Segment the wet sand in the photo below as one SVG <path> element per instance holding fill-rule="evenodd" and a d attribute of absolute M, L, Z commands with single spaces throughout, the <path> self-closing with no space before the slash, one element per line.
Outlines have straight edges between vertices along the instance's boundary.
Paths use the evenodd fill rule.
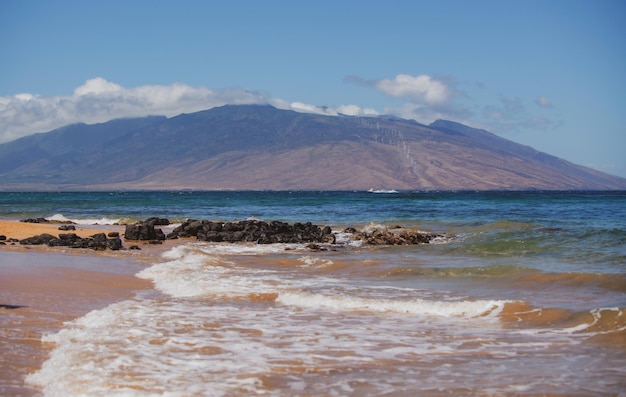
<path fill-rule="evenodd" d="M 133 276 L 144 266 L 141 259 L 160 251 L 159 247 L 142 246 L 140 253 L 64 249 L 41 246 L 24 246 L 7 244 L 0 246 L 0 352 L 0 396 L 40 396 L 40 391 L 24 384 L 24 376 L 37 370 L 48 357 L 51 346 L 40 342 L 43 335 L 59 331 L 65 322 L 79 317 L 92 310 L 104 308 L 112 303 L 133 297 L 140 290 L 152 289 L 151 283 Z M 43 233 L 58 234 L 58 224 L 34 224 L 6 221 L 0 221 L 0 234 L 10 238 L 21 239 Z M 122 226 L 108 227 L 77 227 L 75 233 L 82 237 L 113 230 L 121 231 Z"/>

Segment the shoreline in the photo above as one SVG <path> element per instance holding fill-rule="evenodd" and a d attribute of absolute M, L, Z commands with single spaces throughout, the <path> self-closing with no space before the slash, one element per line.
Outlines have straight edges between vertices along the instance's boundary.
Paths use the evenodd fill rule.
<path fill-rule="evenodd" d="M 64 247 L 32 246 L 22 246 L 18 243 L 11 244 L 8 239 L 21 239 L 44 233 L 56 235 L 66 232 L 58 230 L 59 224 L 36 224 L 1 220 L 0 225 L 0 235 L 6 236 L 5 245 L 0 245 L 0 352 L 0 396 L 40 396 L 42 391 L 24 383 L 25 376 L 38 370 L 48 358 L 53 345 L 42 342 L 42 336 L 60 331 L 66 322 L 76 319 L 93 310 L 101 309 L 113 303 L 134 298 L 139 292 L 154 290 L 151 281 L 138 278 L 134 275 L 173 244 L 155 245 L 141 244 L 141 251 L 97 251 L 90 249 L 75 249 Z M 75 225 L 77 230 L 71 231 L 83 238 L 97 233 L 115 231 L 122 233 L 124 226 L 95 225 L 91 226 Z"/>

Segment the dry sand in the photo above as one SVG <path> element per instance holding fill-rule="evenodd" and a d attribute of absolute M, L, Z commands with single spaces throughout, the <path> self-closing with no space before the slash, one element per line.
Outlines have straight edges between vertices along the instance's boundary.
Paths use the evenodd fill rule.
<path fill-rule="evenodd" d="M 55 223 L 29 223 L 13 221 L 0 220 L 0 235 L 4 235 L 7 239 L 14 238 L 19 240 L 37 235 L 46 233 L 54 235 L 58 235 L 60 233 L 75 233 L 82 238 L 88 237 L 94 234 L 102 232 L 107 233 L 111 231 L 117 231 L 121 234 L 124 230 L 124 226 L 118 225 L 104 226 L 100 225 L 88 226 L 84 226 L 74 225 L 77 230 L 69 231 L 60 231 L 58 228 L 62 225 Z"/>
<path fill-rule="evenodd" d="M 114 253 L 110 251 L 96 251 L 80 249 L 54 248 L 43 246 L 24 246 L 7 244 L 0 247 L 0 396 L 26 396 L 39 395 L 40 391 L 24 384 L 24 377 L 29 373 L 36 371 L 47 358 L 52 346 L 41 343 L 42 335 L 59 331 L 65 322 L 81 316 L 92 310 L 102 308 L 114 302 L 130 298 L 138 291 L 152 288 L 151 283 L 133 276 L 142 266 L 143 260 L 161 251 L 166 247 L 142 245 L 142 251 L 122 251 Z M 10 238 L 21 239 L 44 233 L 58 235 L 58 224 L 34 224 L 0 220 L 0 234 Z M 123 226 L 109 226 L 77 227 L 73 232 L 82 237 L 87 237 L 99 232 L 123 231 Z"/>

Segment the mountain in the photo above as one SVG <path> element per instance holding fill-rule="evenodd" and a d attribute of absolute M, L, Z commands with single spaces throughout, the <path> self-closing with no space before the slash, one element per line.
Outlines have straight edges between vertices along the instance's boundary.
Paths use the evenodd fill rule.
<path fill-rule="evenodd" d="M 123 189 L 146 190 L 170 189 L 328 190 L 404 189 L 419 190 L 489 190 L 562 189 L 601 190 L 626 189 L 626 180 L 577 165 L 487 132 L 449 121 L 439 120 L 427 126 L 412 121 L 389 117 L 368 117 L 328 116 L 293 112 L 263 105 L 229 105 L 170 118 L 156 117 L 117 120 L 95 125 L 76 124 L 0 145 L 0 188 L 4 190 L 82 190 Z"/>

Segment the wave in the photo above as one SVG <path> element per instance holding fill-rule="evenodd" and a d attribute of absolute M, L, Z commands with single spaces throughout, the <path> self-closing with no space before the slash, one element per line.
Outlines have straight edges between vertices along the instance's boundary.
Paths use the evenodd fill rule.
<path fill-rule="evenodd" d="M 331 296 L 320 294 L 300 292 L 280 292 L 276 299 L 276 303 L 306 308 L 320 308 L 338 310 L 402 313 L 443 317 L 465 317 L 472 318 L 476 317 L 495 318 L 500 312 L 507 301 L 495 300 L 461 301 L 433 301 L 421 299 L 388 299 L 384 300 L 346 296 Z"/>
<path fill-rule="evenodd" d="M 99 218 L 68 218 L 61 214 L 55 214 L 55 215 L 45 218 L 46 220 L 54 222 L 71 222 L 75 224 L 84 225 L 114 225 L 122 223 L 122 218 L 109 218 L 105 217 Z"/>
<path fill-rule="evenodd" d="M 237 245 L 211 245 L 190 244 L 176 247 L 163 254 L 166 262 L 156 264 L 139 272 L 136 277 L 152 280 L 158 290 L 177 298 L 211 297 L 222 300 L 274 301 L 279 304 L 304 308 L 322 308 L 338 310 L 401 313 L 449 317 L 494 317 L 500 312 L 507 300 L 459 300 L 435 298 L 423 299 L 424 293 L 417 290 L 387 290 L 383 294 L 375 287 L 360 286 L 356 291 L 342 280 L 321 275 L 301 277 L 302 269 L 321 269 L 338 266 L 332 260 L 299 254 L 291 258 L 291 267 L 272 257 L 271 263 L 281 267 L 273 270 L 253 264 L 249 266 L 242 266 L 240 261 L 226 254 L 231 254 Z M 236 253 L 277 253 L 277 247 L 236 247 Z"/>

